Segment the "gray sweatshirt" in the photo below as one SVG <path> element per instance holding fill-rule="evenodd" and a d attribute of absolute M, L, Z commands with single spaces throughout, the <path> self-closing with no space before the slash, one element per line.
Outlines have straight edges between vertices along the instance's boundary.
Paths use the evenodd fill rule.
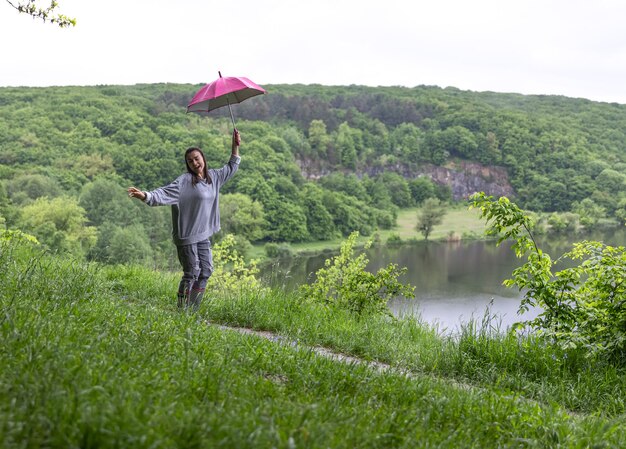
<path fill-rule="evenodd" d="M 220 230 L 219 191 L 223 184 L 231 178 L 238 169 L 240 158 L 232 155 L 229 161 L 222 169 L 207 169 L 211 184 L 202 179 L 193 186 L 192 181 L 193 177 L 192 173 L 184 173 L 170 184 L 146 193 L 145 203 L 151 206 L 172 205 L 173 241 L 178 246 L 196 243 L 207 239 L 212 235 Z"/>

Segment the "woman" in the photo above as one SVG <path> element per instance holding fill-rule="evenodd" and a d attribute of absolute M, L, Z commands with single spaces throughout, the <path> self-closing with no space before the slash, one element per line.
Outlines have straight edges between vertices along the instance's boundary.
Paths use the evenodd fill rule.
<path fill-rule="evenodd" d="M 211 244 L 209 238 L 220 229 L 219 198 L 219 190 L 236 172 L 240 163 L 239 148 L 241 141 L 239 131 L 234 129 L 232 139 L 232 150 L 229 162 L 220 169 L 207 169 L 205 156 L 199 148 L 189 148 L 185 154 L 187 171 L 168 185 L 146 192 L 133 187 L 128 188 L 128 195 L 132 198 L 136 198 L 151 206 L 172 205 L 173 240 L 177 248 L 178 257 L 183 269 L 183 275 L 179 285 L 177 303 L 179 308 L 190 307 L 197 310 L 201 302 L 207 282 L 213 271 Z"/>

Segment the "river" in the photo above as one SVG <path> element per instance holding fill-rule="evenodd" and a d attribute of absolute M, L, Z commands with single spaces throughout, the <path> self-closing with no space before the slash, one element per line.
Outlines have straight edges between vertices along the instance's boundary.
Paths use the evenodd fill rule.
<path fill-rule="evenodd" d="M 399 281 L 415 286 L 415 300 L 408 300 L 401 298 L 390 301 L 389 306 L 393 314 L 400 316 L 406 314 L 416 315 L 442 332 L 454 332 L 471 319 L 482 321 L 486 311 L 494 318 L 490 324 L 504 330 L 515 322 L 536 316 L 538 311 L 532 310 L 521 316 L 517 312 L 522 294 L 516 289 L 505 288 L 502 284 L 524 260 L 516 258 L 509 241 L 497 246 L 494 241 L 463 241 L 459 242 L 422 242 L 397 246 L 378 246 L 367 251 L 369 261 L 368 270 L 374 272 L 392 262 L 408 269 Z M 273 285 L 290 290 L 314 278 L 313 273 L 323 266 L 326 259 L 332 257 L 332 253 L 322 255 L 282 259 L 261 273 Z M 588 235 L 580 234 L 555 237 L 541 237 L 538 241 L 540 247 L 554 259 L 571 249 L 573 242 L 585 240 L 598 240 L 610 245 L 626 245 L 626 233 L 624 228 Z M 556 265 L 555 270 L 562 270 L 567 265 Z"/>

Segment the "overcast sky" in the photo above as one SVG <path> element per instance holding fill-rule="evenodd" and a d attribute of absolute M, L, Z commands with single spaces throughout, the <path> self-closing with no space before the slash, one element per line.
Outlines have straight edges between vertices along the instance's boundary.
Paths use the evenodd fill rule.
<path fill-rule="evenodd" d="M 313 0 L 309 1 L 285 0 L 58 0 L 61 13 L 77 18 L 77 26 L 65 30 L 19 14 L 4 0 L 0 0 L 0 86 L 98 85 L 170 82 L 177 83 L 207 83 L 216 78 L 219 69 L 224 76 L 246 76 L 259 84 L 297 83 L 335 85 L 404 86 L 411 87 L 420 85 L 453 86 L 464 90 L 559 95 L 626 104 L 626 1 L 620 0 Z"/>

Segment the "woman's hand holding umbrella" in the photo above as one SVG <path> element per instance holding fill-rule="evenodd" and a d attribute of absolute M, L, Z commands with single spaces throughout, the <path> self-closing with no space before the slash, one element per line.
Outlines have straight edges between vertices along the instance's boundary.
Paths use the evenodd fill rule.
<path fill-rule="evenodd" d="M 238 156 L 239 154 L 239 147 L 241 143 L 241 137 L 239 131 L 235 128 L 234 127 L 232 138 L 232 154 Z"/>

